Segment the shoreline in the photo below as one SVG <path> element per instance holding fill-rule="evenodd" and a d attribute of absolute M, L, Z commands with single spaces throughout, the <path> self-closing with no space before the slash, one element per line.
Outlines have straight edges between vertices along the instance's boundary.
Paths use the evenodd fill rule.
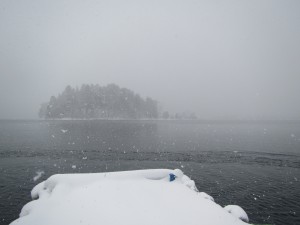
<path fill-rule="evenodd" d="M 292 123 L 296 123 L 296 124 L 300 123 L 300 120 L 294 120 L 290 119 L 282 120 L 229 120 L 225 120 L 201 119 L 165 119 L 161 118 L 153 119 L 140 119 L 118 118 L 68 118 L 64 118 L 42 119 L 10 119 L 3 118 L 5 119 L 0 119 L 0 122 L 7 122 L 11 121 L 14 122 L 40 122 L 61 121 L 132 121 L 137 122 L 141 121 L 150 122 L 191 122 L 207 124 L 223 124 L 221 123 L 228 124 L 233 123 L 240 124 L 255 123 L 253 124 L 260 123 Z"/>

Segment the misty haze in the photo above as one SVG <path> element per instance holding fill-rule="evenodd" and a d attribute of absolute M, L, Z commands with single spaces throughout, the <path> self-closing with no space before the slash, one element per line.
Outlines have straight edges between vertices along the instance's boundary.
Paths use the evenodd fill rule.
<path fill-rule="evenodd" d="M 300 224 L 300 103 L 300 0 L 260 0 L 192 1 L 167 0 L 155 1 L 53 0 L 37 1 L 1 0 L 0 8 L 0 225 L 68 225 L 163 224 L 182 225 L 205 224 L 219 225 L 276 224 L 293 225 Z"/>

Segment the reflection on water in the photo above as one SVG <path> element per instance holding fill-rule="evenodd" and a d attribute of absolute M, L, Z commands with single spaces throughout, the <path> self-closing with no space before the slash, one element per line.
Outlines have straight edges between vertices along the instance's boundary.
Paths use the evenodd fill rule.
<path fill-rule="evenodd" d="M 33 186 L 54 173 L 95 172 L 153 168 L 180 168 L 189 176 L 194 179 L 199 190 L 204 191 L 213 196 L 217 202 L 223 206 L 229 204 L 237 204 L 243 207 L 249 215 L 251 223 L 290 224 L 299 224 L 300 195 L 299 191 L 300 167 L 300 123 L 268 122 L 262 123 L 204 122 L 182 121 L 48 121 L 0 121 L 0 224 L 6 224 L 17 218 L 22 206 L 30 200 L 30 192 Z M 36 183 L 33 179 L 40 173 Z"/>

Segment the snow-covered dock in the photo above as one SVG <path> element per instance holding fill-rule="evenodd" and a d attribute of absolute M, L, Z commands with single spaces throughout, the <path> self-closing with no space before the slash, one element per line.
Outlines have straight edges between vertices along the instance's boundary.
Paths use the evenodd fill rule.
<path fill-rule="evenodd" d="M 21 211 L 20 218 L 11 223 L 11 225 L 106 225 L 197 225 L 201 224 L 208 225 L 243 225 L 247 224 L 241 220 L 248 221 L 247 215 L 239 206 L 229 206 L 224 208 L 214 202 L 212 197 L 202 192 L 198 191 L 193 181 L 179 170 L 159 169 L 152 170 L 143 170 L 105 173 L 83 174 L 63 174 L 53 175 L 45 181 L 39 184 L 32 190 L 31 195 L 34 200 L 25 205 Z"/>

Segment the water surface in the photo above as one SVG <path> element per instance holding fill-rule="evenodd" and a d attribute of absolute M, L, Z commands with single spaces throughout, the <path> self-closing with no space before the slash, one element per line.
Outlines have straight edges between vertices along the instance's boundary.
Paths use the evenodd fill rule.
<path fill-rule="evenodd" d="M 187 175 L 194 179 L 199 190 L 206 192 L 215 198 L 216 202 L 223 206 L 230 204 L 237 204 L 243 207 L 248 214 L 252 223 L 287 224 L 300 224 L 299 212 L 300 208 L 300 187 L 299 183 L 300 175 L 300 122 L 250 122 L 156 121 L 82 121 L 0 121 L 0 224 L 8 224 L 17 217 L 23 205 L 30 201 L 30 191 L 39 182 L 55 173 L 97 172 L 154 168 L 180 168 Z M 38 171 L 44 171 L 44 175 L 37 181 L 32 180 Z"/>

